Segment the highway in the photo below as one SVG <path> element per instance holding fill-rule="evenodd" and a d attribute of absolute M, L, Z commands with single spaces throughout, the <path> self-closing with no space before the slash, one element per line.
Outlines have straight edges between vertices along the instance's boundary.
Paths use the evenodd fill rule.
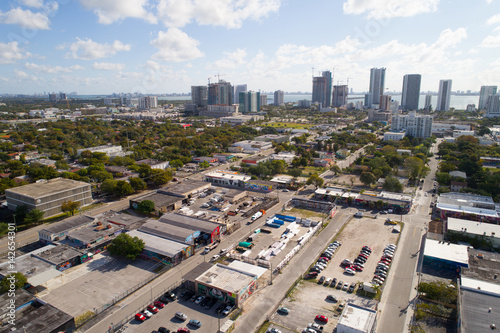
<path fill-rule="evenodd" d="M 432 199 L 431 191 L 432 192 L 435 173 L 437 169 L 438 162 L 434 157 L 430 159 L 429 166 L 431 170 L 425 179 L 422 190 L 417 190 L 410 214 L 403 216 L 403 220 L 405 224 L 398 244 L 398 248 L 384 289 L 379 307 L 379 315 L 377 325 L 377 332 L 408 332 L 408 327 L 413 311 L 412 307 L 416 293 L 415 288 L 418 282 L 417 268 L 417 264 L 422 254 L 420 250 L 422 237 L 425 232 L 426 225 L 430 221 L 429 206 Z M 437 153 L 437 145 L 441 142 L 439 141 L 430 149 L 432 153 Z M 427 191 L 428 195 L 424 196 Z"/>

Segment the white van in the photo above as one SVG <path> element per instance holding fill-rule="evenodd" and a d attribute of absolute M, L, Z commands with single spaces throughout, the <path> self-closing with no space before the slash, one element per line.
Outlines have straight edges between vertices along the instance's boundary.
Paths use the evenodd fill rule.
<path fill-rule="evenodd" d="M 357 212 L 353 215 L 356 217 L 362 217 L 365 215 L 363 213 L 358 211 L 359 212 Z"/>

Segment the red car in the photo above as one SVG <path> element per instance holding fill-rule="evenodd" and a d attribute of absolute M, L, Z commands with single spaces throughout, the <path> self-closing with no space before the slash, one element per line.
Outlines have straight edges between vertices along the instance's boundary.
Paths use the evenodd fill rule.
<path fill-rule="evenodd" d="M 190 333 L 190 330 L 189 329 L 185 327 L 182 327 L 178 329 L 177 332 L 180 333 Z"/>
<path fill-rule="evenodd" d="M 353 267 L 356 271 L 363 271 L 363 267 L 360 266 L 355 264 Z"/>
<path fill-rule="evenodd" d="M 159 301 L 155 301 L 154 303 L 154 307 L 155 306 L 160 309 L 162 309 L 166 306 L 165 305 L 163 302 Z"/>
<path fill-rule="evenodd" d="M 321 257 L 318 259 L 326 260 L 324 261 L 329 261 L 330 259 L 326 257 Z"/>
<path fill-rule="evenodd" d="M 142 322 L 146 320 L 146 318 L 142 313 L 138 313 L 135 315 L 135 319 L 138 321 Z"/>
<path fill-rule="evenodd" d="M 154 314 L 158 313 L 159 311 L 159 309 L 152 304 L 150 304 L 149 306 L 148 304 L 147 310 Z"/>
<path fill-rule="evenodd" d="M 317 320 L 323 322 L 328 323 L 328 318 L 323 315 L 318 315 L 314 318 Z"/>
<path fill-rule="evenodd" d="M 362 257 L 366 259 L 368 259 L 368 256 L 362 253 L 361 252 L 358 256 L 358 257 Z"/>

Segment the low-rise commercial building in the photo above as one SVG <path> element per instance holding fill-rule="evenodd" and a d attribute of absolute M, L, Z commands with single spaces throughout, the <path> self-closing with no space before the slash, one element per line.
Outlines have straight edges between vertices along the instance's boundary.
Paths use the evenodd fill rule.
<path fill-rule="evenodd" d="M 500 326 L 500 317 L 497 311 L 500 307 L 500 285 L 496 282 L 492 281 L 490 282 L 461 276 L 459 295 L 458 299 L 459 303 L 458 327 L 458 332 L 485 332 L 494 330 Z"/>
<path fill-rule="evenodd" d="M 446 270 L 459 273 L 462 267 L 469 267 L 468 247 L 465 245 L 458 245 L 431 239 L 426 239 L 425 243 L 423 264 L 440 270 Z"/>
<path fill-rule="evenodd" d="M 342 312 L 337 325 L 336 329 L 338 333 L 368 333 L 372 332 L 376 317 L 377 312 L 375 310 L 363 307 L 350 303 L 348 303 Z"/>
<path fill-rule="evenodd" d="M 496 224 L 500 224 L 500 204 L 494 202 L 492 198 L 487 196 L 483 196 L 464 193 L 451 192 L 439 195 L 435 208 L 435 214 L 444 220 L 450 217 L 476 221 L 486 222 Z"/>
<path fill-rule="evenodd" d="M 449 233 L 448 236 L 453 234 L 457 234 L 466 235 L 472 237 L 483 238 L 485 241 L 490 242 L 492 246 L 496 247 L 500 247 L 500 225 L 493 224 L 454 218 L 449 217 L 445 225 L 444 233 Z"/>
<path fill-rule="evenodd" d="M 245 158 L 242 159 L 241 162 L 252 165 L 256 165 L 260 163 L 266 162 L 270 159 L 269 158 L 268 156 L 263 156 L 255 155 L 257 156 L 252 156 Z"/>
<path fill-rule="evenodd" d="M 26 206 L 28 210 L 37 209 L 43 211 L 45 218 L 58 214 L 62 212 L 61 207 L 64 202 L 69 201 L 79 202 L 83 207 L 92 203 L 92 194 L 90 184 L 83 182 L 60 178 L 56 178 L 50 180 L 8 189 L 5 192 L 9 209 L 14 210 L 19 206 Z"/>
<path fill-rule="evenodd" d="M 121 146 L 111 145 L 104 145 L 102 146 L 91 147 L 87 148 L 77 149 L 77 155 L 80 156 L 83 151 L 89 151 L 92 153 L 99 152 L 104 153 L 109 156 L 120 156 L 123 154 L 123 150 Z"/>
<path fill-rule="evenodd" d="M 219 300 L 223 302 L 233 304 L 239 307 L 259 288 L 268 283 L 267 268 L 257 266 L 238 261 L 234 261 L 228 265 L 216 264 L 195 279 L 195 288 L 196 292 Z"/>
<path fill-rule="evenodd" d="M 406 133 L 404 132 L 387 132 L 383 134 L 385 135 L 384 136 L 383 140 L 386 141 L 392 140 L 393 141 L 398 141 L 402 140 L 405 136 Z"/>
<path fill-rule="evenodd" d="M 278 144 L 281 143 L 287 142 L 290 140 L 290 136 L 288 135 L 268 134 L 264 135 L 262 135 L 254 138 L 255 141 L 270 142 L 274 142 Z"/>
<path fill-rule="evenodd" d="M 243 148 L 243 152 L 247 152 L 250 153 L 255 152 L 259 152 L 263 150 L 271 149 L 272 147 L 272 143 L 270 142 L 257 141 L 247 140 L 243 140 L 245 141 L 240 141 L 233 144 L 232 146 L 235 147 L 239 147 Z"/>
<path fill-rule="evenodd" d="M 245 182 L 251 179 L 251 176 L 241 175 L 235 172 L 219 171 L 216 171 L 208 173 L 204 176 L 204 180 L 211 183 L 215 185 L 236 187 L 240 188 L 244 188 Z"/>
<path fill-rule="evenodd" d="M 150 165 L 151 169 L 157 169 L 164 170 L 168 168 L 169 166 L 169 161 L 161 161 L 153 159 L 146 159 L 138 161 L 135 163 L 139 165 L 142 164 Z"/>
<path fill-rule="evenodd" d="M 71 231 L 79 229 L 92 224 L 97 220 L 93 217 L 84 215 L 82 216 L 75 216 L 64 220 L 60 222 L 55 223 L 48 226 L 38 232 L 39 236 L 39 240 L 44 243 L 49 243 L 61 240 L 66 238 L 66 237 Z"/>

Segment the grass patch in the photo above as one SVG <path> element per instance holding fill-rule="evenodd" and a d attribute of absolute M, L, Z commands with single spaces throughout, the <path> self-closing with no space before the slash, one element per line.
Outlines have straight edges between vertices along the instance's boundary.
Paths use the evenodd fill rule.
<path fill-rule="evenodd" d="M 257 331 L 257 333 L 266 333 L 271 323 L 267 320 L 263 323 L 263 324 Z"/>
<path fill-rule="evenodd" d="M 242 314 L 243 310 L 240 308 L 238 308 L 231 314 L 230 319 L 234 321 Z"/>
<path fill-rule="evenodd" d="M 301 216 L 299 217 L 307 218 L 318 217 L 322 219 L 324 215 L 324 213 L 312 211 L 311 210 L 296 208 L 295 207 L 290 210 L 291 213 L 295 213 L 299 215 Z"/>
<path fill-rule="evenodd" d="M 303 168 L 301 177 L 309 177 L 310 175 L 315 173 L 320 174 L 327 170 L 326 168 L 320 167 L 308 166 Z"/>
<path fill-rule="evenodd" d="M 75 326 L 77 327 L 84 323 L 91 318 L 95 314 L 91 311 L 88 311 L 80 315 L 75 318 Z"/>

